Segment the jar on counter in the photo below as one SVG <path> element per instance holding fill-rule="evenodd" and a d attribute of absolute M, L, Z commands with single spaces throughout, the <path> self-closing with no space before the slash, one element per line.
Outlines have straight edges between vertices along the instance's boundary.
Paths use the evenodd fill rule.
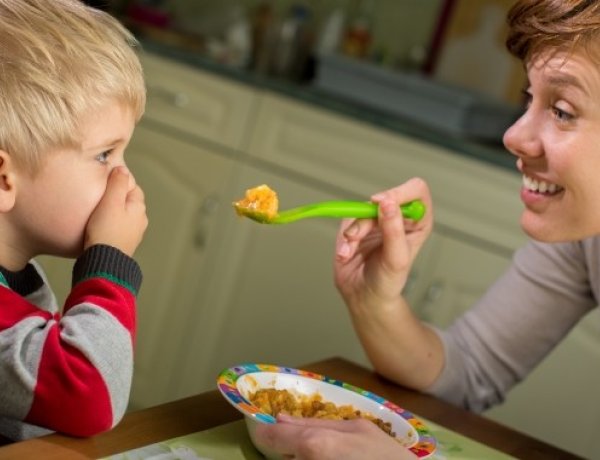
<path fill-rule="evenodd" d="M 272 4 L 268 1 L 262 1 L 253 9 L 251 14 L 252 46 L 250 68 L 254 71 L 261 74 L 268 74 L 270 70 L 270 63 L 277 41 L 277 32 L 275 12 Z"/>
<path fill-rule="evenodd" d="M 313 34 L 310 9 L 303 5 L 298 4 L 291 7 L 288 14 L 283 20 L 279 28 L 276 42 L 271 61 L 271 74 L 276 76 L 294 80 L 302 80 L 306 71 L 312 51 L 313 41 Z"/>
<path fill-rule="evenodd" d="M 373 0 L 364 0 L 361 4 L 357 15 L 349 24 L 344 35 L 342 47 L 342 52 L 346 55 L 359 58 L 364 58 L 368 56 L 372 40 L 372 26 Z"/>

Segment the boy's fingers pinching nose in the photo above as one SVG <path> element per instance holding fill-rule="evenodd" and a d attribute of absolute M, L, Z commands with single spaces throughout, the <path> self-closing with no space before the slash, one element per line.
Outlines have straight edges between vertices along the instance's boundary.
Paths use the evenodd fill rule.
<path fill-rule="evenodd" d="M 130 181 L 132 176 L 126 168 L 122 167 L 116 167 L 111 173 L 109 177 L 107 187 L 105 193 L 105 198 L 112 198 L 116 199 L 121 198 L 127 194 L 130 187 Z"/>

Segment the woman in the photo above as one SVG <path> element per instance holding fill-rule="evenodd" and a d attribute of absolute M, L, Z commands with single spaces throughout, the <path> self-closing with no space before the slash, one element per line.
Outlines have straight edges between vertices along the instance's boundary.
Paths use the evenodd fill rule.
<path fill-rule="evenodd" d="M 505 147 L 516 157 L 517 168 L 523 174 L 521 227 L 533 240 L 515 254 L 512 265 L 471 310 L 442 332 L 418 321 L 401 293 L 413 262 L 432 229 L 433 219 L 430 195 L 426 183 L 417 179 L 371 197 L 381 207 L 378 220 L 344 221 L 338 235 L 335 266 L 335 283 L 349 309 L 355 329 L 376 371 L 397 383 L 425 392 L 478 412 L 502 401 L 507 392 L 533 369 L 599 301 L 600 293 L 600 173 L 600 2 L 592 0 L 518 0 L 507 15 L 510 28 L 507 46 L 510 52 L 522 60 L 528 73 L 527 106 L 521 118 L 504 134 Z M 410 454 L 367 426 L 343 422 L 333 423 L 285 418 L 279 424 L 260 428 L 264 440 L 279 451 L 296 459 L 371 458 L 411 458 Z M 431 212 L 419 223 L 403 221 L 398 205 L 418 197 L 424 201 Z"/>

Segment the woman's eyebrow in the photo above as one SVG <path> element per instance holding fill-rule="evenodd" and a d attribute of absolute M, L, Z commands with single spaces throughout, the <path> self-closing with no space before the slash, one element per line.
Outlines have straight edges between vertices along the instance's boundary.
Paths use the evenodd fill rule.
<path fill-rule="evenodd" d="M 589 96 L 588 92 L 583 84 L 579 79 L 572 75 L 568 74 L 564 74 L 560 74 L 550 75 L 546 78 L 548 84 L 559 87 L 571 86 L 576 88 L 583 92 L 584 94 Z"/>

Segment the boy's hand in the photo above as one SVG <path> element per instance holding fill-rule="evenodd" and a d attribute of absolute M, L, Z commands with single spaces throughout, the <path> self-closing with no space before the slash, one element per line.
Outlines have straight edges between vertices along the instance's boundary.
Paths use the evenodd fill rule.
<path fill-rule="evenodd" d="M 123 167 L 116 167 L 110 174 L 104 195 L 92 213 L 87 224 L 84 242 L 84 250 L 95 244 L 104 244 L 113 246 L 131 257 L 141 241 L 148 224 L 143 192 L 127 169 Z"/>

